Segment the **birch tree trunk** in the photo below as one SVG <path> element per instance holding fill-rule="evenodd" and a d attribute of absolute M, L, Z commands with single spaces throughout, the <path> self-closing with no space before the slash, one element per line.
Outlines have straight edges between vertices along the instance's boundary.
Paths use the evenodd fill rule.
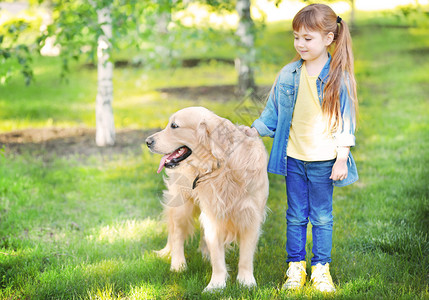
<path fill-rule="evenodd" d="M 113 111 L 112 107 L 113 97 L 113 84 L 112 80 L 113 76 L 113 64 L 109 60 L 111 48 L 112 29 L 111 6 L 107 6 L 97 10 L 98 22 L 102 32 L 98 39 L 97 53 L 98 63 L 98 90 L 96 98 L 96 144 L 101 147 L 105 146 L 114 145 L 115 141 L 115 133 Z"/>
<path fill-rule="evenodd" d="M 350 22 L 350 26 L 349 26 L 351 30 L 354 29 L 355 25 L 355 10 L 356 12 L 355 5 L 355 0 L 350 0 L 351 5 Z"/>
<path fill-rule="evenodd" d="M 238 27 L 236 33 L 239 38 L 239 42 L 241 50 L 239 56 L 235 61 L 235 65 L 238 72 L 238 93 L 243 96 L 256 90 L 253 73 L 253 66 L 255 62 L 255 48 L 254 50 L 255 32 L 254 23 L 251 17 L 250 10 L 251 3 L 250 0 L 237 0 L 236 9 L 239 19 Z"/>

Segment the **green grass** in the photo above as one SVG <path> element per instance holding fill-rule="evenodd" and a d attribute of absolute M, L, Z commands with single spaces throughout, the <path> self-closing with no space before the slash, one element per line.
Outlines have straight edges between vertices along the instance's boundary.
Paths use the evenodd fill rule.
<path fill-rule="evenodd" d="M 142 155 L 120 154 L 110 158 L 99 156 L 44 159 L 25 152 L 18 155 L 0 153 L 0 299 L 191 299 L 208 298 L 243 299 L 324 298 L 307 286 L 301 292 L 287 293 L 280 291 L 286 269 L 285 257 L 286 209 L 284 178 L 270 175 L 269 211 L 255 258 L 255 272 L 258 288 L 249 291 L 236 285 L 238 250 L 235 246 L 227 253 L 230 275 L 226 289 L 215 295 L 201 294 L 211 275 L 210 264 L 202 259 L 197 249 L 199 234 L 186 245 L 187 270 L 179 274 L 169 272 L 169 262 L 156 257 L 152 251 L 164 247 L 167 233 L 161 215 L 162 177 L 156 174 L 158 156 L 152 156 L 144 148 Z M 393 26 L 391 20 L 385 22 L 368 18 L 354 33 L 354 41 L 358 90 L 361 99 L 360 128 L 357 134 L 357 146 L 353 150 L 361 178 L 355 185 L 335 189 L 334 204 L 335 222 L 331 272 L 338 291 L 333 298 L 358 299 L 428 299 L 429 249 L 429 190 L 428 186 L 429 144 L 429 50 L 428 29 Z M 18 78 L 0 89 L 0 130 L 5 131 L 18 128 L 54 126 L 94 126 L 93 105 L 96 91 L 96 74 L 88 69 L 70 73 L 68 85 L 59 83 L 58 59 L 44 58 L 37 62 L 35 85 L 26 88 Z M 234 83 L 236 79 L 233 67 L 220 64 L 211 64 L 192 69 L 142 71 L 134 69 L 117 70 L 115 74 L 115 119 L 118 127 L 147 129 L 164 126 L 169 115 L 177 109 L 196 104 L 192 99 L 166 99 L 156 88 L 172 86 L 192 86 Z M 277 23 L 264 37 L 267 45 L 274 45 L 276 56 L 282 56 L 282 47 L 291 49 L 292 40 Z M 280 66 L 271 58 L 262 59 L 256 81 L 262 85 L 271 84 Z M 208 99 L 197 102 L 236 121 L 237 99 L 227 103 L 212 102 Z M 289 54 L 282 63 L 289 61 Z"/>

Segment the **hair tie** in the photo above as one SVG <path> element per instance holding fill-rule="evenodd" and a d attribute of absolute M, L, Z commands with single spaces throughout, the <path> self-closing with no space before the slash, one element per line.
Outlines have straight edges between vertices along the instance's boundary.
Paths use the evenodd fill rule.
<path fill-rule="evenodd" d="M 341 23 L 342 19 L 340 16 L 337 16 L 337 23 Z"/>

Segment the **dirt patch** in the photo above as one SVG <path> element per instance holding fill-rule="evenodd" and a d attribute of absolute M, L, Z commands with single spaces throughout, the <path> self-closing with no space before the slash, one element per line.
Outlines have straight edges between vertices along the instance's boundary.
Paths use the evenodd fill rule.
<path fill-rule="evenodd" d="M 235 65 L 234 59 L 222 58 L 218 58 L 214 57 L 212 58 L 189 58 L 178 61 L 178 65 L 184 68 L 193 68 L 204 64 L 208 64 L 212 62 L 215 62 L 230 65 Z M 115 68 L 140 68 L 144 67 L 143 63 L 138 60 L 134 61 L 130 60 L 117 60 L 113 62 Z M 95 63 L 89 62 L 91 63 L 86 63 L 82 65 L 83 68 L 88 69 L 96 69 L 97 67 Z"/>
<path fill-rule="evenodd" d="M 187 59 L 183 59 L 181 63 L 182 67 L 187 68 L 191 68 L 196 67 L 202 64 L 207 64 L 212 62 L 213 61 L 229 65 L 235 65 L 235 63 L 233 59 L 221 58 L 189 58 Z"/>
<path fill-rule="evenodd" d="M 114 146 L 106 147 L 98 147 L 95 143 L 95 129 L 81 128 L 43 128 L 41 129 L 28 129 L 9 132 L 0 134 L 0 147 L 6 155 L 11 154 L 21 154 L 26 153 L 37 156 L 42 156 L 44 160 L 48 160 L 53 157 L 73 156 L 86 157 L 93 155 L 101 155 L 104 157 L 110 157 L 116 154 L 129 153 L 138 154 L 142 152 L 142 145 L 144 145 L 146 137 L 160 129 L 146 130 L 118 130 L 116 134 L 116 142 Z"/>

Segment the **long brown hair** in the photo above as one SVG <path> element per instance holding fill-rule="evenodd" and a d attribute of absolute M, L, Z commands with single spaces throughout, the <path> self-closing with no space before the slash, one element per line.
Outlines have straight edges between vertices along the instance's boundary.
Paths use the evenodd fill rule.
<path fill-rule="evenodd" d="M 295 16 L 292 23 L 292 27 L 294 31 L 299 31 L 302 27 L 309 31 L 319 32 L 326 35 L 331 32 L 334 34 L 334 40 L 331 46 L 334 45 L 329 73 L 329 77 L 324 89 L 323 94 L 322 110 L 324 114 L 328 116 L 328 124 L 332 133 L 342 126 L 342 122 L 340 104 L 340 91 L 342 80 L 346 83 L 349 95 L 352 100 L 350 109 L 355 115 L 357 120 L 358 108 L 358 104 L 356 88 L 356 83 L 354 75 L 354 61 L 352 49 L 352 42 L 349 29 L 345 21 L 338 18 L 336 14 L 329 6 L 322 4 L 311 4 L 300 10 Z"/>

